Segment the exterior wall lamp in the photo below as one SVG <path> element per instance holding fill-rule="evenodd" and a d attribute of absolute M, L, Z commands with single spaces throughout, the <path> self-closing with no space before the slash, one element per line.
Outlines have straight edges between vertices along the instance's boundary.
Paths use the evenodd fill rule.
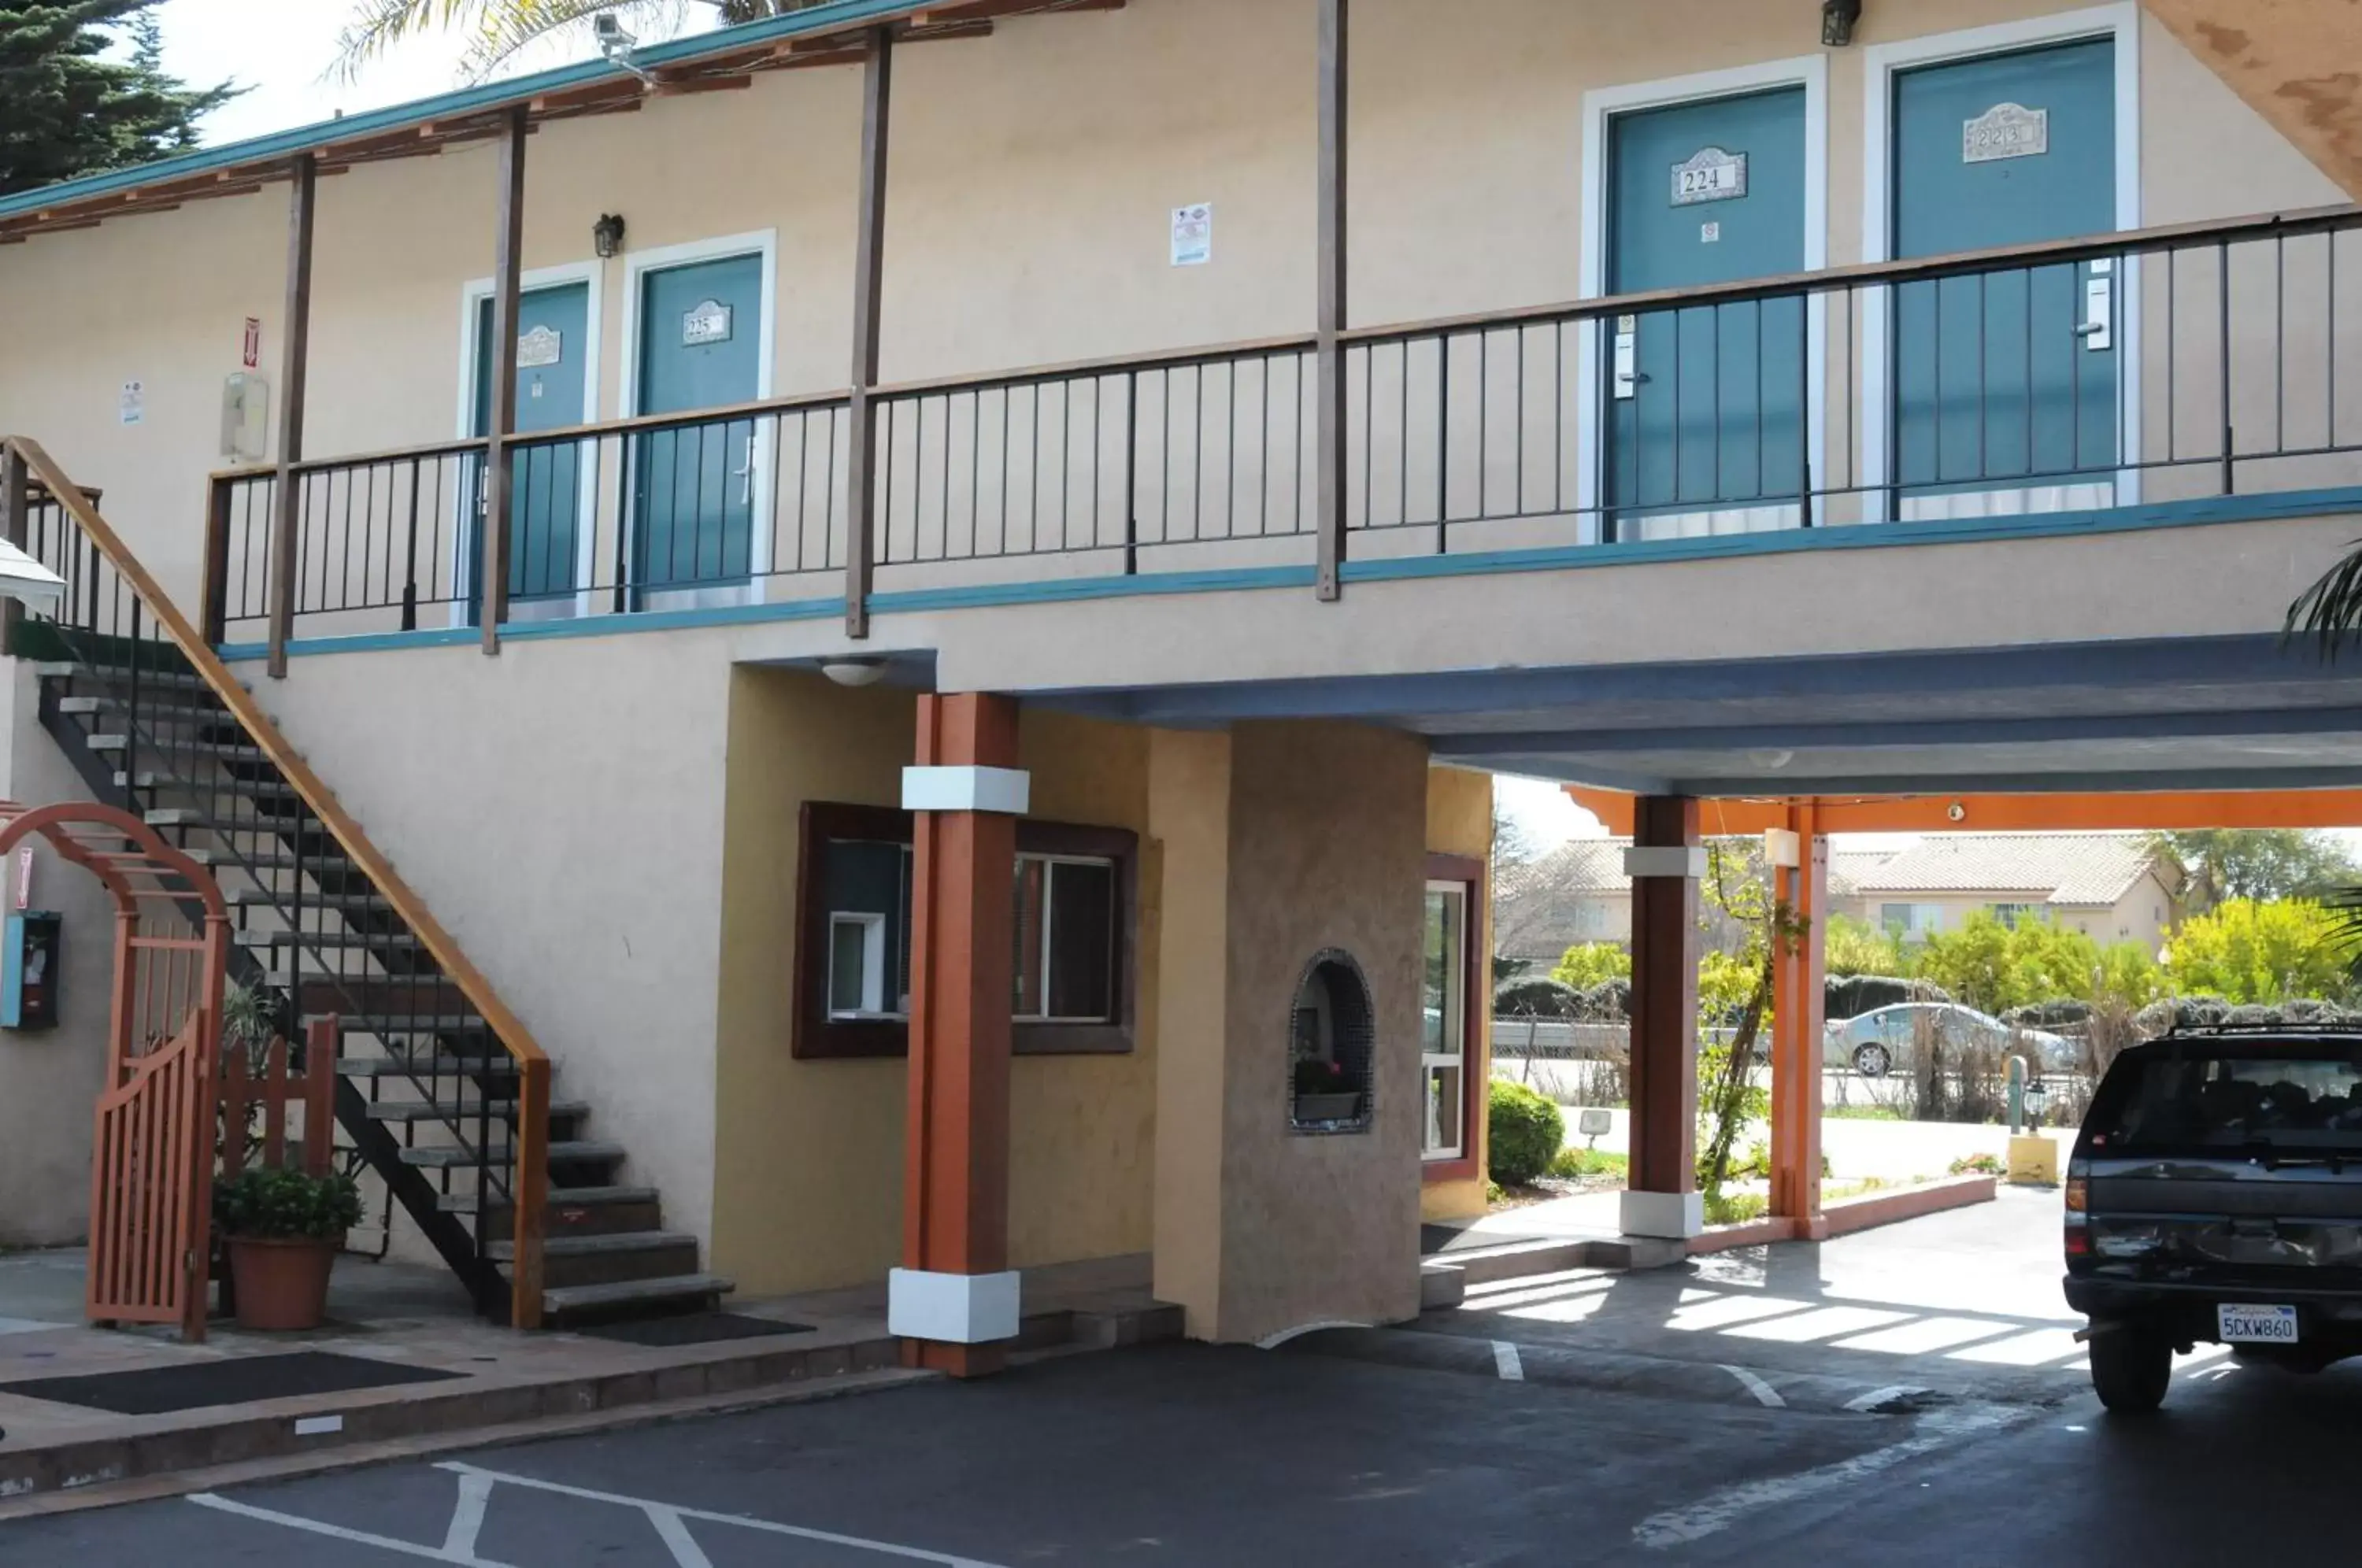
<path fill-rule="evenodd" d="M 1855 29 L 1863 9 L 1863 0 L 1824 0 L 1822 10 L 1822 41 L 1825 47 L 1835 49 L 1849 47 L 1853 41 Z"/>
<path fill-rule="evenodd" d="M 601 216 L 594 226 L 592 233 L 595 256 L 602 260 L 612 259 L 620 254 L 626 228 L 625 219 L 621 215 L 608 214 Z"/>

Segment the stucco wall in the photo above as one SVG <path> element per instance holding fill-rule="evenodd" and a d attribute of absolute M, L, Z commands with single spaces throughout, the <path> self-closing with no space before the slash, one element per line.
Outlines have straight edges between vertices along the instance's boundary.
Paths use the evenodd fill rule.
<path fill-rule="evenodd" d="M 111 901 L 94 879 L 35 840 L 31 906 L 64 915 L 59 1025 L 47 1031 L 0 1030 L 0 1247 L 50 1245 L 79 1241 L 87 1235 L 94 1110 L 104 1085 L 113 963 L 114 921 Z M 31 804 L 89 800 L 89 792 L 39 723 L 39 692 L 31 664 L 22 659 L 0 657 L 0 704 L 4 704 L 8 798 Z M 12 911 L 18 868 L 13 854 L 0 872 Z"/>
<path fill-rule="evenodd" d="M 885 375 L 898 381 L 1305 331 L 1312 295 L 1312 29 L 1310 0 L 1136 0 L 1119 12 L 1001 21 L 992 38 L 909 49 L 899 65 L 884 318 Z M 1353 318 L 1365 324 L 1551 303 L 1577 293 L 1584 92 L 1808 53 L 1816 17 L 1746 0 L 1665 0 L 1650 6 L 1496 0 L 1440 29 L 1416 0 L 1381 0 L 1357 8 Z M 249 315 L 265 323 L 265 373 L 273 376 L 281 332 L 285 192 L 272 188 L 0 250 L 0 425 L 44 437 L 78 479 L 108 487 L 114 521 L 179 593 L 193 589 L 204 471 L 216 465 L 217 398 Z M 625 215 L 631 253 L 769 230 L 778 246 L 773 388 L 782 393 L 842 385 L 848 348 L 858 72 L 822 69 L 765 75 L 745 91 L 651 99 L 639 113 L 547 125 L 529 146 L 524 259 L 528 268 L 584 261 L 601 213 Z M 321 183 L 309 448 L 316 456 L 448 437 L 458 427 L 462 287 L 491 269 L 493 155 L 481 145 L 359 169 Z M 2335 200 L 2336 189 L 2154 21 L 2143 24 L 2143 210 L 2151 222 L 2222 215 Z M 1829 53 L 1829 258 L 1860 255 L 1863 53 Z M 2041 0 L 1947 0 L 1869 8 L 1863 45 L 2062 9 Z M 600 413 L 621 413 L 624 262 L 604 266 Z M 1168 210 L 1195 200 L 1216 204 L 1215 263 L 1184 270 L 1166 264 Z M 118 389 L 136 377 L 147 387 L 144 424 L 117 424 Z M 752 181 L 728 148 L 793 147 Z"/>
<path fill-rule="evenodd" d="M 1494 950 L 1491 899 L 1481 900 L 1470 939 L 1480 957 L 1481 994 L 1470 998 L 1466 1012 L 1470 1032 L 1465 1069 L 1473 1091 L 1469 1118 L 1467 1150 L 1476 1162 L 1476 1176 L 1422 1182 L 1420 1209 L 1422 1220 L 1481 1214 L 1486 1208 L 1486 1180 L 1484 1175 L 1489 1132 L 1484 1088 L 1490 1077 L 1491 1048 L 1490 959 Z M 1429 851 L 1475 859 L 1488 867 L 1488 890 L 1494 825 L 1493 779 L 1488 774 L 1438 767 L 1429 770 L 1427 838 Z"/>
<path fill-rule="evenodd" d="M 1418 1026 L 1428 772 L 1423 745 L 1396 734 L 1339 723 L 1248 723 L 1233 731 L 1231 760 L 1222 1261 L 1217 1339 L 1247 1340 L 1316 1320 L 1396 1320 L 1416 1315 L 1420 1112 Z M 1291 1130 L 1287 1018 L 1307 963 L 1328 948 L 1344 949 L 1357 959 L 1373 994 L 1376 1036 L 1373 1125 L 1356 1135 L 1308 1135 Z"/>
<path fill-rule="evenodd" d="M 715 1085 L 714 1265 L 756 1295 L 875 1281 L 900 1260 L 907 1072 L 902 1060 L 796 1061 L 791 1053 L 800 807 L 807 801 L 893 806 L 916 734 L 913 696 L 889 688 L 847 692 L 805 672 L 740 668 L 732 676 Z M 1149 1252 L 1156 1105 L 1158 966 L 1153 935 L 1156 897 L 1153 868 L 1144 866 L 1139 901 L 1142 934 L 1133 1051 L 1121 1055 L 1021 1056 L 1012 1064 L 1009 1227 L 1011 1262 L 1016 1267 Z M 1021 717 L 1021 762 L 1032 772 L 1033 818 L 1146 832 L 1149 732 L 1031 711 Z"/>

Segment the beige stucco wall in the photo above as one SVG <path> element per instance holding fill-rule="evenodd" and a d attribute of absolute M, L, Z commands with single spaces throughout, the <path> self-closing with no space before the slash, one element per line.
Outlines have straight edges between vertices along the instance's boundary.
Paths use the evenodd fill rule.
<path fill-rule="evenodd" d="M 1428 783 L 1424 747 L 1415 740 L 1376 730 L 1341 724 L 1253 723 L 1237 727 L 1231 744 L 1226 1006 L 1225 1170 L 1220 1313 L 1213 1338 L 1248 1341 L 1315 1320 L 1396 1320 L 1417 1313 L 1419 985 Z M 1373 1126 L 1357 1135 L 1299 1135 L 1288 1124 L 1288 1010 L 1306 964 L 1330 947 L 1354 955 L 1373 993 L 1376 1038 Z"/>
<path fill-rule="evenodd" d="M 885 373 L 899 381 L 1305 331 L 1311 301 L 1312 27 L 1310 0 L 1136 0 L 1119 12 L 1001 21 L 992 38 L 909 49 L 899 65 L 885 309 Z M 1417 0 L 1381 0 L 1357 9 L 1353 317 L 1363 324 L 1553 303 L 1577 293 L 1584 92 L 1807 53 L 1815 20 L 1749 0 L 1666 0 L 1650 6 L 1497 0 L 1440 29 Z M 204 471 L 215 465 L 218 396 L 249 315 L 265 322 L 265 372 L 276 376 L 285 193 L 274 188 L 0 250 L 0 425 L 43 436 L 79 479 L 108 487 L 114 521 L 179 592 L 193 588 Z M 640 113 L 546 125 L 529 147 L 524 261 L 532 268 L 585 261 L 598 215 L 624 214 L 631 253 L 768 231 L 778 245 L 773 390 L 782 393 L 840 386 L 847 359 L 858 73 L 824 69 L 765 75 L 744 92 L 651 99 Z M 308 450 L 318 456 L 451 436 L 458 425 L 461 288 L 491 271 L 492 153 L 481 145 L 358 170 L 322 182 Z M 2336 189 L 2153 21 L 2142 24 L 2144 215 L 2170 221 L 2331 201 Z M 1829 258 L 1860 255 L 1863 52 L 1829 53 Z M 2040 0 L 1935 0 L 1869 8 L 1863 45 L 2065 8 Z M 1164 253 L 1168 209 L 1193 200 L 1216 204 L 1215 264 L 1175 270 Z M 605 265 L 600 412 L 621 413 L 624 262 Z M 793 147 L 754 181 L 723 148 Z M 145 423 L 117 424 L 117 391 L 134 377 L 146 384 Z"/>
<path fill-rule="evenodd" d="M 715 1084 L 714 1265 L 756 1295 L 875 1281 L 900 1260 L 907 1071 L 902 1060 L 798 1061 L 791 1056 L 799 809 L 807 801 L 892 806 L 915 738 L 914 701 L 906 690 L 845 691 L 807 673 L 740 668 L 732 677 Z M 1157 905 L 1153 865 L 1142 867 L 1138 1018 L 1131 1054 L 1090 1056 L 1021 1056 L 1012 1064 L 1009 1246 L 1014 1267 L 1149 1252 L 1152 1244 L 1159 987 L 1153 921 Z M 1021 718 L 1021 761 L 1032 776 L 1032 816 L 1045 821 L 1145 831 L 1150 732 L 1032 711 Z"/>
<path fill-rule="evenodd" d="M 1486 1181 L 1484 1176 L 1489 1132 L 1483 1088 L 1490 1076 L 1492 1019 L 1489 959 L 1494 950 L 1491 900 L 1480 900 L 1470 940 L 1485 961 L 1479 972 L 1485 978 L 1484 994 L 1470 998 L 1466 1012 L 1470 1032 L 1465 1070 L 1476 1090 L 1470 1115 L 1468 1153 L 1475 1160 L 1478 1176 L 1427 1181 L 1421 1187 L 1420 1218 L 1428 1220 L 1482 1214 L 1486 1207 Z M 1491 866 L 1494 825 L 1493 780 L 1484 773 L 1437 767 L 1429 769 L 1427 811 L 1427 840 L 1429 852 L 1465 856 Z"/>
<path fill-rule="evenodd" d="M 45 1031 L 0 1030 L 0 1248 L 61 1244 L 87 1236 L 94 1111 L 104 1084 L 113 964 L 114 920 L 111 902 L 97 881 L 35 840 L 31 906 L 64 915 L 59 1025 Z M 6 765 L 7 798 L 30 804 L 88 800 L 90 792 L 39 724 L 39 691 L 29 662 L 0 657 L 0 732 L 10 741 Z M 18 867 L 13 853 L 0 873 L 13 911 Z"/>

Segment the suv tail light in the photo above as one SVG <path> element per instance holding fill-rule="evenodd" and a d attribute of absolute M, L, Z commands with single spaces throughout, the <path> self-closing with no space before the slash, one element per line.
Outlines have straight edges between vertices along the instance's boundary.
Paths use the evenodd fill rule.
<path fill-rule="evenodd" d="M 2088 1186 L 2086 1178 L 2079 1176 L 2070 1176 L 2064 1186 L 2064 1205 L 2067 1212 L 2079 1215 L 2086 1213 L 2088 1206 Z"/>
<path fill-rule="evenodd" d="M 2088 1228 L 2081 1224 L 2070 1224 L 2064 1230 L 2064 1253 L 2070 1259 L 2092 1256 L 2092 1242 Z"/>

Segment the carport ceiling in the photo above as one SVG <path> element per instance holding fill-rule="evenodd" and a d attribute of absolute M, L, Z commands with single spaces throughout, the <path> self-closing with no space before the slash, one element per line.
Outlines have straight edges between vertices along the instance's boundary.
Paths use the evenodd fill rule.
<path fill-rule="evenodd" d="M 2268 636 L 1824 658 L 1457 672 L 1057 694 L 1058 705 L 1143 723 L 1203 726 L 1255 718 L 1336 717 L 1384 723 L 1429 736 L 1441 760 L 1625 790 L 1726 796 L 1909 792 L 2312 788 L 2362 785 L 2362 667 L 2326 667 L 2309 649 L 2285 648 Z"/>

